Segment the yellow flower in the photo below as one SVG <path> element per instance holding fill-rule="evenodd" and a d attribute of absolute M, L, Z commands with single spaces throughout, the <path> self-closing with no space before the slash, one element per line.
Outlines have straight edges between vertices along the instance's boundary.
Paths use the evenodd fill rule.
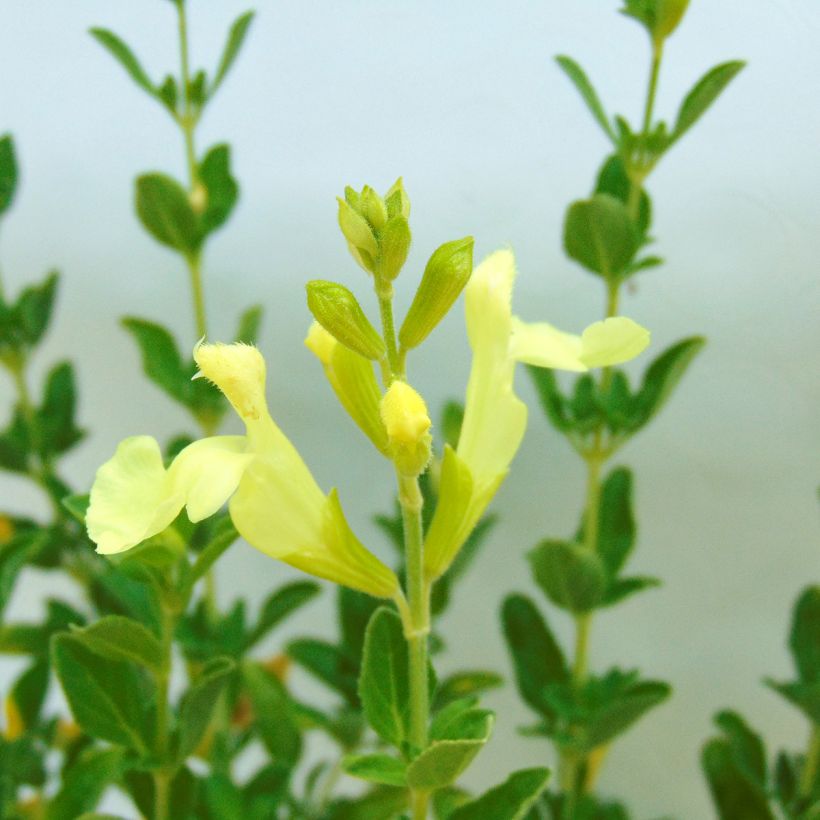
<path fill-rule="evenodd" d="M 238 532 L 255 548 L 306 572 L 379 597 L 391 597 L 399 590 L 396 575 L 361 544 L 347 524 L 335 490 L 325 496 L 295 448 L 270 417 L 265 398 L 265 361 L 253 345 L 200 344 L 193 353 L 202 376 L 213 382 L 225 395 L 246 425 L 246 436 L 216 436 L 196 441 L 181 451 L 168 468 L 164 466 L 158 442 L 149 436 L 131 437 L 120 444 L 113 458 L 99 469 L 92 489 L 87 518 L 88 533 L 102 554 L 123 552 L 167 528 L 185 506 L 192 522 L 211 516 L 229 499 L 229 513 Z"/>
<path fill-rule="evenodd" d="M 457 449 L 446 448 L 441 471 L 439 502 L 425 541 L 425 574 L 432 581 L 444 573 L 475 526 L 506 475 L 523 437 L 527 419 L 527 408 L 514 392 L 513 381 L 516 362 L 526 362 L 540 366 L 576 371 L 622 363 L 639 354 L 649 344 L 649 333 L 630 319 L 619 317 L 592 324 L 579 336 L 562 332 L 545 323 L 528 324 L 512 315 L 511 300 L 516 271 L 514 256 L 510 250 L 500 250 L 487 257 L 473 273 L 465 292 L 467 330 L 474 357 L 467 389 L 464 419 Z"/>

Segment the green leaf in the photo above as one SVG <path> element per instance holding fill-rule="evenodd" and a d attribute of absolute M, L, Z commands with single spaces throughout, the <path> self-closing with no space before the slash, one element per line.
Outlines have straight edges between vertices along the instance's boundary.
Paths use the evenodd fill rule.
<path fill-rule="evenodd" d="M 369 595 L 351 589 L 347 587 L 339 587 L 337 591 L 337 609 L 341 635 L 342 646 L 358 670 L 363 652 L 367 626 L 373 614 L 380 605 L 379 600 Z"/>
<path fill-rule="evenodd" d="M 302 747 L 300 731 L 294 721 L 291 703 L 284 688 L 279 680 L 257 664 L 245 663 L 242 667 L 242 679 L 252 703 L 257 722 L 258 731 L 267 749 L 274 761 L 292 768 L 298 761 Z"/>
<path fill-rule="evenodd" d="M 200 227 L 200 221 L 193 209 L 187 193 L 177 181 L 167 175 L 159 173 L 152 173 L 139 176 L 136 181 L 136 209 L 143 226 L 159 242 L 191 258 L 197 255 L 204 236 Z"/>
<path fill-rule="evenodd" d="M 94 809 L 108 786 L 118 780 L 122 773 L 124 761 L 124 752 L 120 749 L 107 749 L 91 748 L 84 751 L 65 773 L 60 789 L 48 803 L 44 820 L 77 820 L 81 817 L 95 817 L 100 818 L 111 815 L 82 814 Z"/>
<path fill-rule="evenodd" d="M 226 144 L 220 144 L 209 150 L 199 167 L 199 179 L 207 191 L 207 204 L 200 216 L 201 229 L 204 234 L 209 234 L 223 225 L 228 219 L 236 204 L 239 194 L 238 184 L 230 170 L 230 147 Z"/>
<path fill-rule="evenodd" d="M 287 653 L 292 659 L 343 696 L 350 706 L 357 706 L 359 702 L 357 690 L 357 669 L 349 657 L 337 647 L 327 642 L 315 639 L 298 639 L 288 644 Z"/>
<path fill-rule="evenodd" d="M 252 632 L 248 636 L 246 646 L 250 647 L 261 639 L 271 630 L 297 610 L 314 598 L 322 590 L 317 583 L 310 581 L 297 581 L 281 587 L 270 595 L 262 605 L 257 623 Z"/>
<path fill-rule="evenodd" d="M 730 82 L 746 66 L 744 61 L 729 61 L 713 68 L 700 79 L 685 98 L 679 110 L 674 128 L 671 135 L 671 142 L 677 141 L 689 130 L 714 102 Z"/>
<path fill-rule="evenodd" d="M 164 667 L 165 661 L 162 648 L 157 638 L 144 626 L 135 620 L 120 615 L 109 615 L 82 629 L 74 632 L 73 636 L 94 653 L 113 661 L 131 662 L 144 667 L 155 674 L 160 674 Z"/>
<path fill-rule="evenodd" d="M 528 554 L 535 580 L 550 600 L 558 606 L 574 613 L 585 613 L 600 605 L 604 598 L 607 584 L 606 572 L 599 556 L 583 545 L 562 541 L 545 540 Z"/>
<path fill-rule="evenodd" d="M 343 799 L 332 804 L 327 814 L 327 820 L 394 820 L 407 807 L 408 801 L 407 789 L 388 786 L 378 786 L 364 795 L 353 799 Z"/>
<path fill-rule="evenodd" d="M 472 670 L 452 674 L 440 682 L 437 688 L 435 703 L 436 708 L 440 708 L 458 699 L 473 696 L 491 689 L 497 688 L 503 685 L 503 678 L 497 673 L 481 670 Z"/>
<path fill-rule="evenodd" d="M 518 689 L 522 697 L 534 710 L 547 717 L 554 716 L 554 710 L 544 695 L 544 687 L 549 683 L 560 684 L 569 681 L 569 671 L 561 648 L 533 602 L 523 595 L 511 595 L 505 599 L 502 610 L 502 619 L 505 639 L 512 656 Z"/>
<path fill-rule="evenodd" d="M 607 158 L 600 171 L 597 179 L 595 192 L 612 196 L 627 205 L 631 195 L 632 183 L 628 177 L 622 157 L 616 153 Z M 640 199 L 637 225 L 641 236 L 646 242 L 646 235 L 651 223 L 652 210 L 650 199 L 646 191 L 642 189 Z M 634 266 L 631 272 L 636 272 Z"/>
<path fill-rule="evenodd" d="M 600 706 L 585 727 L 585 747 L 591 749 L 608 742 L 628 729 L 648 711 L 661 703 L 669 697 L 671 690 L 668 684 L 654 681 L 644 681 L 630 684 L 617 693 L 615 697 Z"/>
<path fill-rule="evenodd" d="M 635 541 L 635 524 L 632 509 L 632 474 L 627 468 L 619 468 L 612 471 L 602 485 L 600 498 L 597 551 L 608 573 L 614 577 L 620 572 L 633 548 Z"/>
<path fill-rule="evenodd" d="M 114 33 L 103 28 L 91 28 L 90 33 L 122 66 L 136 84 L 153 97 L 157 97 L 157 90 L 152 82 L 142 67 L 139 61 L 126 43 Z"/>
<path fill-rule="evenodd" d="M 637 593 L 647 589 L 655 588 L 661 585 L 661 581 L 657 578 L 646 576 L 634 576 L 632 577 L 624 577 L 613 579 L 608 585 L 603 599 L 600 606 L 605 607 L 614 605 Z"/>
<path fill-rule="evenodd" d="M 14 142 L 12 136 L 7 134 L 0 138 L 0 216 L 7 211 L 13 201 L 17 186 L 18 172 Z"/>
<path fill-rule="evenodd" d="M 409 675 L 407 646 L 399 616 L 394 611 L 382 606 L 374 613 L 367 627 L 359 687 L 359 692 L 365 715 L 370 725 L 384 741 L 401 749 L 409 733 Z"/>
<path fill-rule="evenodd" d="M 645 373 L 637 398 L 639 405 L 639 420 L 636 429 L 643 427 L 656 415 L 668 400 L 694 358 L 706 343 L 704 337 L 689 337 L 669 347 L 653 361 Z"/>
<path fill-rule="evenodd" d="M 76 635 L 60 634 L 52 642 L 52 660 L 75 720 L 87 733 L 104 740 L 145 753 L 151 733 L 148 729 L 147 709 L 150 699 L 145 697 L 151 690 L 134 665 L 105 659 L 88 649 Z"/>
<path fill-rule="evenodd" d="M 179 722 L 179 743 L 177 757 L 181 761 L 187 758 L 197 747 L 210 723 L 220 697 L 231 676 L 236 669 L 236 665 L 232 659 L 225 657 L 213 659 L 204 667 L 182 699 Z"/>
<path fill-rule="evenodd" d="M 546 787 L 551 772 L 545 768 L 534 768 L 517 771 L 511 774 L 505 782 L 491 789 L 476 799 L 461 806 L 448 816 L 447 820 L 522 820 L 527 817 L 527 813 L 535 804 Z"/>
<path fill-rule="evenodd" d="M 715 723 L 724 733 L 730 745 L 735 762 L 739 769 L 752 781 L 757 783 L 765 790 L 767 779 L 766 751 L 760 736 L 754 732 L 737 712 L 726 710 L 715 715 Z"/>
<path fill-rule="evenodd" d="M 141 351 L 143 371 L 148 378 L 174 400 L 183 405 L 200 420 L 211 422 L 218 421 L 225 412 L 226 404 L 218 390 L 204 379 L 191 380 L 197 369 L 193 360 L 183 361 L 173 337 L 167 329 L 156 323 L 133 317 L 127 317 L 122 320 L 123 326 L 132 334 Z"/>
<path fill-rule="evenodd" d="M 610 124 L 596 91 L 581 66 L 570 57 L 564 55 L 560 55 L 555 58 L 557 63 L 571 81 L 578 91 L 595 119 L 612 142 L 617 144 L 617 138 Z"/>
<path fill-rule="evenodd" d="M 32 347 L 38 343 L 47 329 L 52 313 L 57 291 L 58 277 L 57 272 L 51 272 L 41 284 L 27 287 L 22 292 L 13 310 L 13 320 L 17 326 L 16 330 L 23 344 Z"/>
<path fill-rule="evenodd" d="M 803 712 L 811 722 L 820 725 L 820 682 L 810 683 L 810 684 L 799 682 L 783 683 L 767 679 L 765 683 L 784 698 Z"/>
<path fill-rule="evenodd" d="M 235 341 L 247 344 L 255 344 L 258 339 L 259 331 L 264 310 L 261 305 L 254 305 L 246 310 L 240 317 L 238 329 L 235 337 Z"/>
<path fill-rule="evenodd" d="M 437 730 L 435 740 L 407 766 L 407 785 L 413 789 L 430 791 L 450 785 L 462 774 L 489 739 L 494 721 L 493 712 L 477 709 L 468 709 Z"/>
<path fill-rule="evenodd" d="M 254 17 L 254 11 L 248 11 L 238 17 L 232 25 L 215 75 L 207 94 L 208 98 L 212 97 L 221 85 L 237 57 L 242 46 Z"/>
<path fill-rule="evenodd" d="M 795 605 L 789 644 L 800 679 L 807 684 L 820 683 L 820 586 L 812 586 L 805 589 Z"/>
<path fill-rule="evenodd" d="M 80 441 L 85 435 L 85 431 L 76 426 L 74 417 L 76 401 L 74 371 L 70 362 L 64 362 L 53 367 L 47 375 L 42 406 L 37 411 L 38 444 L 41 454 L 46 457 L 50 455 L 64 453 Z"/>
<path fill-rule="evenodd" d="M 570 414 L 567 401 L 559 389 L 555 374 L 552 369 L 527 365 L 526 369 L 531 377 L 536 388 L 540 403 L 547 417 L 556 429 L 562 432 L 573 430 L 573 420 Z"/>
<path fill-rule="evenodd" d="M 618 199 L 607 194 L 594 194 L 590 199 L 576 201 L 568 208 L 564 226 L 564 247 L 567 254 L 591 272 L 598 274 L 609 281 L 617 281 L 632 260 L 641 243 L 637 227 L 632 221 L 625 205 Z"/>
<path fill-rule="evenodd" d="M 715 805 L 721 820 L 774 820 L 774 815 L 770 809 L 765 794 L 738 769 L 730 743 L 725 739 L 716 738 L 706 743 L 701 756 L 701 762 L 707 778 Z"/>
<path fill-rule="evenodd" d="M 79 523 L 84 525 L 87 511 L 90 503 L 90 493 L 83 494 L 75 494 L 64 497 L 61 501 L 63 508 L 67 510 L 73 519 Z"/>
<path fill-rule="evenodd" d="M 49 683 L 49 666 L 47 659 L 41 658 L 33 663 L 17 680 L 12 687 L 8 697 L 13 703 L 25 729 L 30 730 L 37 724 L 47 692 Z"/>
<path fill-rule="evenodd" d="M 402 761 L 384 754 L 370 754 L 366 755 L 352 755 L 343 759 L 342 768 L 348 774 L 354 777 L 371 782 L 394 786 L 406 786 L 406 766 Z"/>

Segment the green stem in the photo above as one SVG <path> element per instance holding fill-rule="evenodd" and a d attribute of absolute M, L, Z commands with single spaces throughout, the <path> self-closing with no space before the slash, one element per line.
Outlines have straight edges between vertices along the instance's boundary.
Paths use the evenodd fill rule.
<path fill-rule="evenodd" d="M 647 91 L 642 128 L 642 137 L 646 137 L 651 127 L 658 82 L 660 68 L 663 52 L 663 48 L 662 44 L 653 46 L 652 60 L 649 83 Z"/>
<path fill-rule="evenodd" d="M 820 769 L 820 726 L 815 725 L 812 730 L 808 749 L 801 774 L 799 786 L 799 795 L 802 797 L 807 797 L 811 795 Z"/>
<path fill-rule="evenodd" d="M 429 792 L 413 792 L 411 798 L 412 820 L 425 820 L 427 817 L 429 798 Z"/>
<path fill-rule="evenodd" d="M 586 613 L 576 616 L 575 621 L 576 630 L 575 653 L 572 675 L 573 681 L 576 687 L 581 687 L 586 679 L 588 667 L 588 654 L 590 630 L 592 619 L 590 613 Z"/>
<path fill-rule="evenodd" d="M 403 356 L 400 358 L 397 347 L 392 303 L 393 295 L 393 289 L 390 282 L 383 282 L 377 278 L 376 293 L 378 298 L 384 339 L 387 351 L 387 359 L 392 379 L 399 379 L 404 378 Z"/>
<path fill-rule="evenodd" d="M 174 615 L 164 603 L 161 608 L 162 615 L 161 624 L 161 644 L 163 652 L 163 662 L 161 670 L 156 674 L 157 698 L 156 741 L 157 754 L 162 766 L 153 772 L 155 788 L 155 805 L 154 820 L 170 820 L 169 808 L 170 784 L 173 774 L 167 767 L 166 762 L 169 750 L 169 728 L 168 724 L 169 708 L 169 689 L 172 660 L 172 645 L 174 626 Z"/>
<path fill-rule="evenodd" d="M 198 178 L 198 174 L 194 141 L 194 133 L 196 125 L 196 118 L 192 110 L 190 96 L 190 75 L 186 12 L 184 2 L 180 0 L 176 3 L 178 11 L 178 22 L 183 108 L 183 114 L 178 120 L 183 132 L 189 173 L 190 189 L 194 188 Z"/>
<path fill-rule="evenodd" d="M 191 288 L 195 319 L 197 336 L 198 340 L 207 337 L 207 326 L 201 265 L 201 256 L 197 254 L 193 256 L 186 257 L 190 276 Z"/>
<path fill-rule="evenodd" d="M 399 475 L 399 497 L 403 522 L 407 583 L 407 595 L 410 620 L 408 638 L 411 710 L 410 741 L 419 751 L 427 746 L 427 728 L 429 717 L 428 664 L 429 604 L 429 593 L 423 570 L 423 536 L 421 515 L 423 500 L 417 479 Z"/>

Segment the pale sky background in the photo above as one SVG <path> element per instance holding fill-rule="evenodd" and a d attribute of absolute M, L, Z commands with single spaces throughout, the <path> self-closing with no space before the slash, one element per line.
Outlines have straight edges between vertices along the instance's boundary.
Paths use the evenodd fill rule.
<path fill-rule="evenodd" d="M 820 210 L 820 6 L 813 0 L 693 0 L 689 16 L 668 47 L 656 111 L 671 120 L 684 93 L 707 68 L 729 58 L 746 58 L 751 63 L 703 121 L 675 149 L 652 177 L 657 248 L 669 264 L 638 279 L 622 310 L 653 331 L 655 353 L 682 336 L 702 332 L 710 341 L 667 409 L 617 460 L 635 467 L 640 541 L 631 570 L 664 578 L 664 585 L 598 617 L 592 633 L 593 669 L 617 663 L 675 683 L 675 695 L 616 744 L 601 779 L 601 791 L 625 799 L 640 819 L 669 815 L 687 820 L 713 816 L 697 758 L 714 712 L 728 704 L 741 710 L 775 747 L 804 748 L 808 731 L 801 717 L 760 684 L 764 674 L 785 679 L 793 673 L 785 642 L 792 603 L 803 586 L 818 579 L 818 406 Z M 268 359 L 270 408 L 325 487 L 338 486 L 351 523 L 373 550 L 389 554 L 368 518 L 391 505 L 392 473 L 343 414 L 302 340 L 309 320 L 302 287 L 308 278 L 337 278 L 373 309 L 366 278 L 350 259 L 335 224 L 335 198 L 347 183 L 385 189 L 401 174 L 413 203 L 414 247 L 396 297 L 401 311 L 430 252 L 442 242 L 472 233 L 478 257 L 506 243 L 516 249 L 520 270 L 515 301 L 520 314 L 578 331 L 603 310 L 600 282 L 563 258 L 559 234 L 566 204 L 587 194 L 607 145 L 551 56 L 566 52 L 584 64 L 608 107 L 638 119 L 649 58 L 643 31 L 615 13 L 615 0 L 449 0 L 303 0 L 297 3 L 261 0 L 245 53 L 202 124 L 199 148 L 229 139 L 243 198 L 230 222 L 208 247 L 206 285 L 212 336 L 229 336 L 241 309 L 260 300 L 267 310 L 260 346 Z M 16 136 L 23 175 L 17 204 L 4 225 L 0 253 L 7 287 L 15 291 L 56 265 L 63 274 L 57 321 L 33 368 L 37 377 L 60 356 L 78 361 L 81 421 L 93 434 L 64 461 L 63 470 L 80 489 L 89 487 L 96 468 L 124 436 L 147 432 L 163 440 L 190 427 L 185 415 L 141 376 L 135 346 L 116 322 L 128 313 L 173 325 L 185 348 L 195 341 L 186 277 L 176 257 L 142 232 L 132 211 L 132 179 L 150 169 L 183 175 L 182 142 L 164 112 L 138 90 L 86 32 L 92 24 L 109 27 L 129 40 L 155 78 L 177 65 L 172 4 L 158 0 L 5 0 L 0 11 L 0 129 Z M 500 600 L 513 589 L 535 594 L 523 553 L 542 537 L 573 531 L 581 503 L 583 472 L 571 449 L 548 426 L 522 373 L 518 388 L 533 410 L 525 443 L 494 505 L 502 521 L 441 626 L 452 646 L 441 671 L 480 666 L 511 672 L 497 624 Z M 509 770 L 551 761 L 547 743 L 518 736 L 516 726 L 533 721 L 511 685 L 488 699 L 499 715 L 495 736 L 463 781 L 474 788 L 501 781 Z M 434 409 L 464 388 L 469 360 L 460 305 L 411 361 L 413 381 Z M 255 601 L 296 573 L 239 544 L 220 568 L 220 597 L 226 605 L 239 593 Z M 213 67 L 228 25 L 246 2 L 190 0 L 193 62 Z M 330 590 L 270 643 L 270 650 L 295 633 L 333 634 Z M 11 611 L 20 617 L 39 611 L 44 595 L 66 592 L 51 576 L 29 574 L 19 587 Z M 43 512 L 38 493 L 2 474 L 3 507 Z M 552 608 L 551 621 L 562 636 L 570 636 L 568 620 Z M 304 683 L 308 696 L 323 697 L 320 687 Z M 0 665 L 0 690 L 12 670 Z"/>

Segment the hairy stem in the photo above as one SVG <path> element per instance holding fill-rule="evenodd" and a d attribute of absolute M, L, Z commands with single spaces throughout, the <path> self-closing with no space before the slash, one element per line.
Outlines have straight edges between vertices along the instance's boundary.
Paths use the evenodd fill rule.
<path fill-rule="evenodd" d="M 198 179 L 198 175 L 194 139 L 196 120 L 192 107 L 190 97 L 190 74 L 186 11 L 184 2 L 177 2 L 178 24 L 183 111 L 178 121 L 183 132 L 189 175 L 190 188 L 193 189 Z"/>
<path fill-rule="evenodd" d="M 190 276 L 191 289 L 197 336 L 198 340 L 207 337 L 207 326 L 201 265 L 201 257 L 198 253 L 196 256 L 186 257 Z"/>

